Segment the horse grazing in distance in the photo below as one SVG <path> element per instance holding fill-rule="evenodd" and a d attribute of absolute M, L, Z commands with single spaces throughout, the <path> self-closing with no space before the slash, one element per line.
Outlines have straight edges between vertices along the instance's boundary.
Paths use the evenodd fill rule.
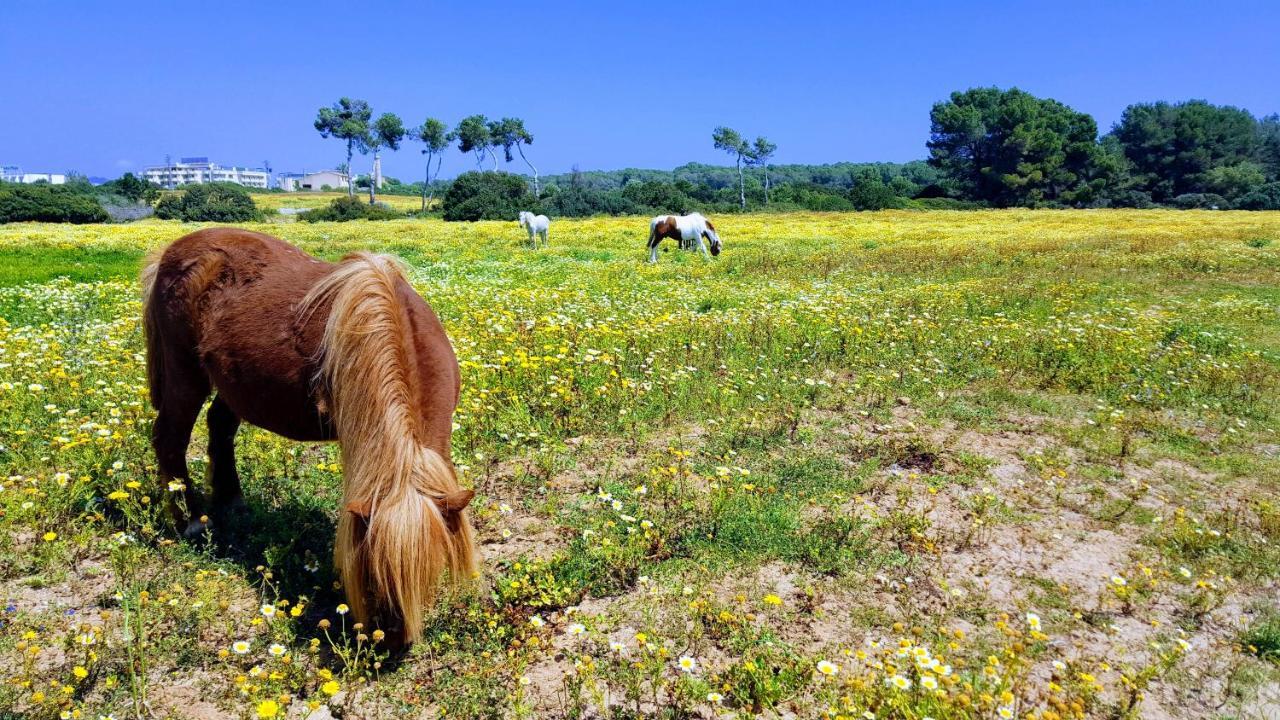
<path fill-rule="evenodd" d="M 653 263 L 657 262 L 657 247 L 664 238 L 669 238 L 677 241 L 682 249 L 700 249 L 707 258 L 707 248 L 703 241 L 704 236 L 710 241 L 710 255 L 718 256 L 721 250 L 721 241 L 712 223 L 698 212 L 682 216 L 667 215 L 654 217 L 651 222 L 648 244 L 650 253 L 648 262 Z"/>
<path fill-rule="evenodd" d="M 232 228 L 198 230 L 173 242 L 143 270 L 144 322 L 151 403 L 157 411 L 152 437 L 162 483 L 182 482 L 187 516 L 168 492 L 173 519 L 189 538 L 204 532 L 209 521 L 202 496 L 190 481 L 185 457 L 194 422 L 211 390 L 215 393 L 207 415 L 213 517 L 244 504 L 234 458 L 234 437 L 241 420 L 297 441 L 338 441 L 343 461 L 343 503 L 338 522 L 334 557 L 357 620 L 383 626 L 391 648 L 402 647 L 421 636 L 423 608 L 433 599 L 445 570 L 454 584 L 470 579 L 476 570 L 473 532 L 466 508 L 475 492 L 460 488 L 450 459 L 452 420 L 460 388 L 459 367 L 451 344 L 433 310 L 412 289 L 393 258 L 363 253 L 349 255 L 337 264 L 325 263 L 274 237 Z"/>
<path fill-rule="evenodd" d="M 527 230 L 531 247 L 534 249 L 538 248 L 538 239 L 540 236 L 543 247 L 548 247 L 548 242 L 549 218 L 544 215 L 534 215 L 532 212 L 522 211 L 519 215 L 518 223 Z"/>

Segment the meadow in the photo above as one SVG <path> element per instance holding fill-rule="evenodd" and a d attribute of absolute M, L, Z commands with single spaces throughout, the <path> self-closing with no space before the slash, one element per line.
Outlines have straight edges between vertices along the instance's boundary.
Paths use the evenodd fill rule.
<path fill-rule="evenodd" d="M 331 260 L 357 248 L 397 254 L 450 333 L 464 373 L 453 458 L 477 497 L 472 506 L 483 558 L 481 577 L 429 613 L 425 639 L 400 661 L 384 657 L 378 632 L 351 624 L 330 564 L 341 469 L 336 446 L 299 444 L 244 426 L 237 439 L 249 515 L 205 542 L 178 541 L 168 524 L 151 454 L 136 275 L 145 253 L 201 226 L 150 220 L 119 226 L 0 225 L 0 717 L 829 718 L 1265 718 L 1280 706 L 1280 212 L 1011 211 L 750 214 L 714 218 L 726 245 L 716 261 L 669 249 L 647 266 L 644 217 L 554 221 L 548 250 L 529 251 L 515 222 L 264 223 L 260 228 Z M 205 469 L 202 422 L 189 452 L 194 476 Z"/>
<path fill-rule="evenodd" d="M 347 196 L 347 192 L 329 191 L 314 192 L 270 193 L 254 193 L 252 196 L 256 205 L 270 215 L 279 213 L 282 208 L 294 210 L 311 210 L 329 205 L 333 200 Z M 404 212 L 417 212 L 421 207 L 421 197 L 416 195 L 392 195 L 379 193 L 377 197 L 378 202 L 389 206 L 396 210 Z M 357 196 L 367 200 L 368 189 L 356 192 Z M 439 193 L 435 194 L 433 205 L 439 202 Z"/>

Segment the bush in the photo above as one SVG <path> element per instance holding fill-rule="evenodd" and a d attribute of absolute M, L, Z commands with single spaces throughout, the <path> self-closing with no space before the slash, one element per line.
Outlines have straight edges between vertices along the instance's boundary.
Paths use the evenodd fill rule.
<path fill-rule="evenodd" d="M 4 184 L 0 184 L 0 223 L 17 222 L 46 222 L 83 224 L 106 222 L 109 216 L 95 197 L 65 186 L 43 185 Z"/>
<path fill-rule="evenodd" d="M 862 211 L 869 211 L 896 208 L 902 208 L 906 206 L 905 200 L 895 195 L 893 190 L 882 181 L 878 175 L 864 174 L 849 191 L 848 198 L 854 209 Z"/>
<path fill-rule="evenodd" d="M 160 197 L 160 187 L 142 178 L 137 177 L 131 173 L 125 173 L 122 177 L 104 183 L 97 188 L 97 193 L 117 195 L 134 202 L 153 202 Z"/>
<path fill-rule="evenodd" d="M 542 207 L 548 215 L 560 217 L 585 217 L 599 215 L 617 215 L 642 214 L 645 210 L 619 191 L 613 190 L 607 191 L 594 189 L 583 185 L 571 185 L 562 189 L 558 189 L 542 198 Z"/>
<path fill-rule="evenodd" d="M 448 221 L 503 220 L 515 220 L 521 211 L 538 209 L 537 201 L 530 192 L 526 181 L 521 177 L 508 173 L 491 171 L 481 172 L 470 171 L 457 177 L 443 199 L 443 219 Z"/>
<path fill-rule="evenodd" d="M 161 219 L 174 219 L 190 222 L 239 222 L 260 220 L 262 216 L 247 190 L 242 186 L 230 183 L 194 184 L 183 191 L 165 196 L 155 206 L 155 216 Z"/>
<path fill-rule="evenodd" d="M 854 209 L 851 204 L 840 189 L 813 183 L 794 183 L 781 186 L 774 190 L 772 199 L 775 207 L 784 208 L 790 204 L 805 210 L 818 211 L 846 211 Z"/>
<path fill-rule="evenodd" d="M 1127 190 L 1119 191 L 1109 198 L 1109 207 L 1120 208 L 1128 208 L 1145 209 L 1155 207 L 1151 194 L 1142 190 Z"/>
<path fill-rule="evenodd" d="M 633 182 L 625 186 L 622 191 L 622 195 L 636 205 L 641 206 L 658 214 L 664 213 L 687 214 L 694 204 L 691 198 L 674 184 L 657 180 Z"/>
<path fill-rule="evenodd" d="M 957 199 L 946 197 L 930 197 L 910 200 L 905 202 L 905 207 L 909 209 L 930 210 L 972 210 L 986 207 L 985 203 Z"/>
<path fill-rule="evenodd" d="M 810 193 L 802 197 L 800 203 L 804 209 L 812 211 L 848 211 L 854 209 L 853 205 L 847 198 L 837 195 L 821 193 Z"/>
<path fill-rule="evenodd" d="M 1213 193 L 1186 193 L 1173 198 L 1173 205 L 1180 209 L 1228 209 L 1231 205 L 1223 196 Z"/>
<path fill-rule="evenodd" d="M 1273 182 L 1261 186 L 1246 194 L 1237 201 L 1235 208 L 1249 210 L 1280 210 L 1280 182 Z"/>
<path fill-rule="evenodd" d="M 391 220 L 406 217 L 401 213 L 396 211 L 385 205 L 372 205 L 356 197 L 342 197 L 335 200 L 325 207 L 301 213 L 297 218 L 307 222 L 319 222 L 323 221 L 342 222 L 357 220 Z"/>

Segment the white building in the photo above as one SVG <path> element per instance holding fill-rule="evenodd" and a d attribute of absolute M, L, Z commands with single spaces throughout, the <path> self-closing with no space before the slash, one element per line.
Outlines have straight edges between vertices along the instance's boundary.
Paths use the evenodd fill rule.
<path fill-rule="evenodd" d="M 298 190 L 298 183 L 305 174 L 299 173 L 283 172 L 276 175 L 276 187 L 285 192 L 293 192 Z"/>
<path fill-rule="evenodd" d="M 5 182 L 22 183 L 29 184 L 39 182 L 44 182 L 55 185 L 66 184 L 66 174 L 42 173 L 23 173 L 19 166 L 0 166 L 0 181 Z"/>
<path fill-rule="evenodd" d="M 169 188 L 189 184 L 199 184 L 213 182 L 229 182 L 252 188 L 267 189 L 269 184 L 269 173 L 263 170 L 231 167 L 223 167 L 211 162 L 205 157 L 181 158 L 179 162 L 166 165 L 148 167 L 142 174 L 145 179 L 162 187 Z"/>
<path fill-rule="evenodd" d="M 336 170 L 325 170 L 303 174 L 297 178 L 292 189 L 304 191 L 318 191 L 326 189 L 339 190 L 344 190 L 348 188 L 349 180 L 347 175 Z"/>

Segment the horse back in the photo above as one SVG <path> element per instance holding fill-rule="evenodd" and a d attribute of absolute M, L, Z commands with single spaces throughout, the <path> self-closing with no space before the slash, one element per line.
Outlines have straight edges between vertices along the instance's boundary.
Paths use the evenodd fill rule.
<path fill-rule="evenodd" d="M 236 414 L 251 423 L 293 439 L 310 440 L 331 439 L 322 410 L 314 397 L 312 383 L 316 370 L 316 352 L 323 334 L 325 314 L 318 312 L 305 319 L 297 317 L 296 309 L 310 287 L 336 267 L 268 235 L 230 228 L 215 228 L 190 233 L 167 247 L 159 261 L 148 307 L 168 368 L 196 368 Z"/>

